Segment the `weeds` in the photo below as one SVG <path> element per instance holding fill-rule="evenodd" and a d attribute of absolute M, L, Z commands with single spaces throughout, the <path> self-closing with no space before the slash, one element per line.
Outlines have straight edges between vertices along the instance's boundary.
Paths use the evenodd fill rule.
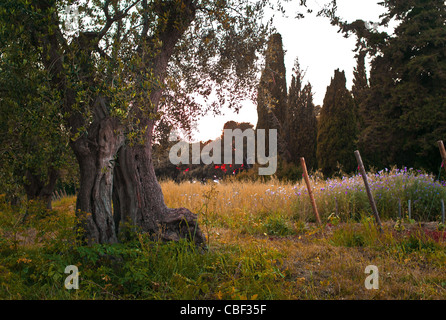
<path fill-rule="evenodd" d="M 314 180 L 315 194 L 319 209 L 323 214 L 323 226 L 316 226 L 309 201 L 301 185 L 288 184 L 271 179 L 264 183 L 230 181 L 209 186 L 200 184 L 164 182 L 162 186 L 167 204 L 173 207 L 185 206 L 196 213 L 208 237 L 208 249 L 204 254 L 188 241 L 163 243 L 135 230 L 131 237 L 123 237 L 121 243 L 112 245 L 81 246 L 76 243 L 74 207 L 76 198 L 64 198 L 55 202 L 52 211 L 37 207 L 22 223 L 23 209 L 10 207 L 0 198 L 0 299 L 352 299 L 441 299 L 446 297 L 446 279 L 444 275 L 446 260 L 445 240 L 443 226 L 435 224 L 429 229 L 405 218 L 395 222 L 388 218 L 384 220 L 384 234 L 379 233 L 365 204 L 367 200 L 353 179 L 343 178 L 333 181 Z M 386 217 L 396 216 L 395 197 L 402 196 L 410 189 L 413 195 L 421 189 L 422 181 L 410 186 L 412 176 L 399 172 L 375 174 L 375 193 L 381 192 L 381 213 Z M 364 268 L 371 264 L 378 266 L 380 273 L 380 289 L 371 291 L 364 288 Z M 67 265 L 77 265 L 80 273 L 79 290 L 67 290 L 64 286 L 64 270 Z M 377 187 L 385 179 L 394 179 L 394 190 L 384 190 Z M 425 196 L 439 196 L 433 191 Z M 437 203 L 431 198 L 424 203 Z"/>

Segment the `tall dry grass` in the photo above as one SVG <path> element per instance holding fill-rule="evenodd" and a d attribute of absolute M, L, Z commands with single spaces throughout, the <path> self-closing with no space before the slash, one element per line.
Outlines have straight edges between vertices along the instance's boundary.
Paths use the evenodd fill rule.
<path fill-rule="evenodd" d="M 250 181 L 238 181 L 234 179 L 228 179 L 218 183 L 210 182 L 206 184 L 185 182 L 178 184 L 172 181 L 165 181 L 161 183 L 167 205 L 173 207 L 185 207 L 196 213 L 205 213 L 211 216 L 215 222 L 237 223 L 237 221 L 245 223 L 250 219 L 254 221 L 261 218 L 280 216 L 294 222 L 315 222 L 315 218 L 305 183 L 290 183 L 272 179 L 266 182 Z M 408 213 L 408 200 L 411 200 L 411 217 L 417 221 L 439 221 L 441 217 L 441 200 L 446 201 L 446 188 L 444 182 L 435 181 L 434 176 L 407 168 L 395 169 L 368 173 L 368 178 L 381 218 L 397 220 L 399 211 L 399 203 L 401 203 L 401 214 L 404 218 Z M 343 221 L 360 221 L 362 217 L 371 215 L 370 205 L 360 174 L 325 180 L 315 177 L 310 178 L 319 213 L 325 221 L 335 216 Z"/>

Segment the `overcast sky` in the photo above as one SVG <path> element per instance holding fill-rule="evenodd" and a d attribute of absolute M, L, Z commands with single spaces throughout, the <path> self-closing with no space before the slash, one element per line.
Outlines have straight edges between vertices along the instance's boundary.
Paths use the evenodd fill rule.
<path fill-rule="evenodd" d="M 327 18 L 318 18 L 314 16 L 307 16 L 303 19 L 294 19 L 298 7 L 292 3 L 286 6 L 288 18 L 277 15 L 274 21 L 275 26 L 282 37 L 285 54 L 285 64 L 287 75 L 287 88 L 289 85 L 293 66 L 296 57 L 298 57 L 301 69 L 306 71 L 304 81 L 312 83 L 315 105 L 322 105 L 326 89 L 336 69 L 344 70 L 347 81 L 347 88 L 351 89 L 354 68 L 356 64 L 354 57 L 355 37 L 345 38 L 338 31 L 337 27 L 331 26 Z M 257 122 L 256 106 L 251 102 L 247 102 L 238 114 L 225 110 L 223 115 L 219 116 L 208 115 L 199 120 L 197 124 L 197 130 L 193 137 L 195 141 L 214 139 L 220 135 L 225 122 L 231 120 L 239 122 L 250 122 L 255 126 Z M 384 13 L 385 9 L 377 4 L 381 0 L 338 0 L 338 13 L 342 18 L 342 20 L 353 21 L 357 19 L 362 19 L 366 21 L 378 21 L 380 15 Z M 308 5 L 317 11 L 325 0 L 307 0 Z"/>

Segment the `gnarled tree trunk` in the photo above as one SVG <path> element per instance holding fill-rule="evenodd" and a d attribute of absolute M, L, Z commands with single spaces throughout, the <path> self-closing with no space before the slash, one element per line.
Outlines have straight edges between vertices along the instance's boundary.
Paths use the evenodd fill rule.
<path fill-rule="evenodd" d="M 51 210 L 52 209 L 51 198 L 56 186 L 57 179 L 59 178 L 59 171 L 52 168 L 48 170 L 48 176 L 46 181 L 43 181 L 41 177 L 38 175 L 33 174 L 30 170 L 27 170 L 25 176 L 27 181 L 24 185 L 25 191 L 27 195 L 28 200 L 36 200 L 44 202 L 47 208 Z"/>
<path fill-rule="evenodd" d="M 80 169 L 80 188 L 77 200 L 76 209 L 81 221 L 85 241 L 90 244 L 97 243 L 117 243 L 118 235 L 127 222 L 139 231 L 148 233 L 156 239 L 177 241 L 181 238 L 187 238 L 194 241 L 198 245 L 205 244 L 205 238 L 197 225 L 197 216 L 185 208 L 170 209 L 166 207 L 161 187 L 157 181 L 153 165 L 151 150 L 152 133 L 154 124 L 153 120 L 143 120 L 142 125 L 147 126 L 148 135 L 144 144 L 129 145 L 125 143 L 122 127 L 118 119 L 114 119 L 102 112 L 96 111 L 106 109 L 96 107 L 95 118 L 88 131 L 88 136 L 83 136 L 72 143 L 72 147 L 78 160 Z"/>
<path fill-rule="evenodd" d="M 187 238 L 193 241 L 197 244 L 205 244 L 205 238 L 198 226 L 196 215 L 185 208 L 170 209 L 166 207 L 161 187 L 157 181 L 152 161 L 151 146 L 151 134 L 153 127 L 153 120 L 148 120 L 149 135 L 145 144 L 132 146 L 126 145 L 119 150 L 117 163 L 115 167 L 113 204 L 115 212 L 115 224 L 117 228 L 122 225 L 122 222 L 128 221 L 133 225 L 138 227 L 144 232 L 151 234 L 154 239 L 169 240 L 177 241 L 181 238 Z"/>
<path fill-rule="evenodd" d="M 120 125 L 119 121 L 108 116 L 105 116 L 100 118 L 96 117 L 88 132 L 88 136 L 82 137 L 73 142 L 72 147 L 79 163 L 80 175 L 80 189 L 77 197 L 76 210 L 81 223 L 85 240 L 89 243 L 116 243 L 117 239 L 113 217 L 112 201 L 113 181 L 113 176 L 116 156 L 119 149 L 124 144 L 124 137 L 120 130 Z"/>

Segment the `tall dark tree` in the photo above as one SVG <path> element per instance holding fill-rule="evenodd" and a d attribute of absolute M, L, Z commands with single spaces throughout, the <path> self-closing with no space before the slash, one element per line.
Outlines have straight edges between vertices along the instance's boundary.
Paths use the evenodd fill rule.
<path fill-rule="evenodd" d="M 436 141 L 446 137 L 446 97 L 444 93 L 446 88 L 446 53 L 445 49 L 446 35 L 445 21 L 446 17 L 446 4 L 442 0 L 426 1 L 422 0 L 398 1 L 391 0 L 382 2 L 387 10 L 382 23 L 394 19 L 399 23 L 392 36 L 388 36 L 386 40 L 377 45 L 379 54 L 372 61 L 371 86 L 366 107 L 374 112 L 369 117 L 369 125 L 365 132 L 361 134 L 361 142 L 371 156 L 380 154 L 383 160 L 374 159 L 380 165 L 404 165 L 428 169 L 436 172 L 441 161 L 437 151 Z"/>
<path fill-rule="evenodd" d="M 327 88 L 322 107 L 318 124 L 317 145 L 317 158 L 319 167 L 325 175 L 331 175 L 340 169 L 350 173 L 356 168 L 354 154 L 357 132 L 357 128 L 354 107 L 354 101 L 351 93 L 346 88 L 346 80 L 344 72 L 337 69 L 335 72 L 330 84 Z"/>
<path fill-rule="evenodd" d="M 354 77 L 353 80 L 352 93 L 356 103 L 358 106 L 364 99 L 364 95 L 365 91 L 368 87 L 368 83 L 366 71 L 365 64 L 366 51 L 361 51 L 356 54 L 356 58 L 357 64 L 355 68 L 353 73 Z"/>
<path fill-rule="evenodd" d="M 311 84 L 302 85 L 302 81 L 304 76 L 297 59 L 296 59 L 288 95 L 288 110 L 286 126 L 288 149 L 292 157 L 292 162 L 299 166 L 300 162 L 300 157 L 304 157 L 308 168 L 316 168 L 317 165 L 316 160 L 317 125 L 315 110 L 313 102 L 313 96 Z"/>
<path fill-rule="evenodd" d="M 284 61 L 284 55 L 282 37 L 278 32 L 270 36 L 265 56 L 265 64 L 258 87 L 257 102 L 257 107 L 258 121 L 255 129 L 276 129 L 278 132 L 278 151 L 279 155 L 288 157 L 285 135 L 285 126 L 287 114 L 287 100 L 286 71 Z M 266 149 L 268 151 L 268 143 Z"/>
<path fill-rule="evenodd" d="M 353 80 L 352 93 L 354 98 L 355 106 L 355 112 L 358 123 L 358 130 L 360 131 L 364 126 L 364 120 L 361 115 L 365 112 L 364 107 L 365 109 L 364 103 L 366 98 L 368 86 L 368 81 L 366 71 L 365 63 L 366 51 L 361 49 L 356 55 L 357 64 L 353 72 Z"/>
<path fill-rule="evenodd" d="M 404 135 L 394 125 L 396 115 L 382 108 L 391 97 L 389 88 L 392 86 L 392 78 L 389 73 L 391 69 L 388 60 L 382 57 L 375 57 L 370 71 L 370 87 L 367 91 L 367 94 L 360 108 L 361 129 L 358 140 L 358 147 L 361 151 L 365 162 L 376 167 L 381 168 L 395 164 L 396 156 L 400 147 L 395 140 L 404 139 Z"/>

